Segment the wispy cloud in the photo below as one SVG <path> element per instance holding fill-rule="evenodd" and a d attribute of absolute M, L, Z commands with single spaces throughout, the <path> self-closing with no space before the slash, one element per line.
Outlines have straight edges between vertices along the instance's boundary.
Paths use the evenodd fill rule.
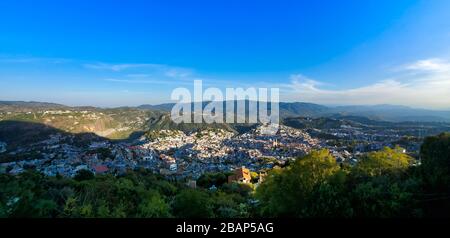
<path fill-rule="evenodd" d="M 165 74 L 167 77 L 176 78 L 185 78 L 191 75 L 193 73 L 187 70 L 181 69 L 177 69 L 173 68 L 171 69 L 167 69 L 165 73 Z"/>
<path fill-rule="evenodd" d="M 445 60 L 437 58 L 431 58 L 433 59 L 420 60 L 416 62 L 409 64 L 404 67 L 404 69 L 408 70 L 417 71 L 423 71 L 440 73 L 441 72 L 450 72 L 450 63 Z"/>
<path fill-rule="evenodd" d="M 146 79 L 125 79 L 111 78 L 107 78 L 102 80 L 115 83 L 135 84 L 149 84 L 168 85 L 189 85 L 189 82 L 183 82 L 166 80 L 162 80 Z"/>
<path fill-rule="evenodd" d="M 18 56 L 0 55 L 0 63 L 13 64 L 22 64 L 39 63 L 43 63 L 58 64 L 71 62 L 72 60 L 64 58 L 44 58 L 40 57 L 24 56 Z"/>
<path fill-rule="evenodd" d="M 286 97 L 287 100 L 306 101 L 329 104 L 394 104 L 414 106 L 418 107 L 441 108 L 450 109 L 450 64 L 445 59 L 428 59 L 426 60 L 420 60 L 403 66 L 403 70 L 393 78 L 381 80 L 372 84 L 360 87 L 336 90 L 326 89 L 323 84 L 317 81 L 313 80 L 301 75 L 292 75 L 290 84 L 284 85 L 288 90 Z M 418 74 L 410 74 L 415 71 Z"/>
<path fill-rule="evenodd" d="M 105 81 L 120 87 L 150 91 L 155 89 L 152 85 L 163 85 L 171 86 L 153 93 L 159 93 L 158 99 L 163 98 L 164 94 L 170 95 L 170 87 L 191 87 L 195 79 L 202 79 L 204 87 L 232 88 L 241 87 L 245 88 L 252 87 L 281 87 L 281 100 L 290 101 L 306 101 L 327 104 L 395 104 L 406 105 L 418 107 L 439 108 L 450 109 L 450 60 L 442 58 L 430 58 L 402 64 L 388 72 L 389 76 L 364 86 L 341 88 L 337 85 L 331 85 L 320 80 L 309 78 L 304 75 L 296 74 L 287 79 L 277 81 L 269 78 L 269 82 L 263 82 L 252 76 L 241 80 L 234 77 L 222 78 L 213 77 L 198 74 L 194 69 L 158 64 L 134 64 L 130 63 L 118 64 L 99 62 L 91 62 L 66 59 L 10 56 L 0 55 L 0 63 L 5 66 L 16 64 L 23 68 L 18 72 L 7 77 L 12 78 L 22 78 L 20 82 L 24 82 L 29 79 L 39 80 L 45 77 L 48 81 L 64 79 L 64 84 L 79 84 L 84 81 L 89 86 L 92 80 L 104 83 L 94 87 L 103 87 Z M 46 66 L 46 75 L 37 74 L 33 71 L 27 71 L 27 67 L 36 66 Z M 63 67 L 67 68 L 70 74 L 60 73 L 65 72 Z M 75 80 L 71 72 L 75 72 L 78 78 Z M 17 87 L 24 88 L 23 83 Z M 23 71 L 27 74 L 20 75 Z M 7 90 L 2 91 L 4 95 Z"/>
<path fill-rule="evenodd" d="M 133 73 L 127 75 L 141 76 L 139 77 L 148 76 L 153 76 L 157 74 L 165 77 L 179 79 L 187 78 L 193 74 L 193 70 L 191 69 L 180 67 L 172 66 L 161 64 L 120 64 L 98 63 L 93 63 L 95 64 L 89 63 L 91 64 L 84 64 L 84 68 L 90 69 L 116 72 L 116 73 L 133 71 Z"/>
<path fill-rule="evenodd" d="M 92 64 L 84 64 L 84 68 L 85 67 L 89 69 L 103 70 L 107 70 L 111 71 L 118 72 L 130 69 L 143 68 L 150 68 L 157 69 L 165 67 L 164 65 L 154 64 L 117 64 L 99 63 L 96 63 Z"/>
<path fill-rule="evenodd" d="M 153 80 L 139 80 L 121 79 L 111 78 L 107 78 L 102 80 L 104 80 L 104 81 L 120 83 L 126 83 L 141 84 L 145 84 L 156 83 L 159 81 Z"/>
<path fill-rule="evenodd" d="M 148 74 L 127 74 L 126 77 L 131 78 L 148 78 L 151 76 Z"/>

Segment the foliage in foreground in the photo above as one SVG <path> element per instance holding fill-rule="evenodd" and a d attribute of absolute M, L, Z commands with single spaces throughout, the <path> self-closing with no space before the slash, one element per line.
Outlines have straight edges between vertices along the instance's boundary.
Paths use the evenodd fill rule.
<path fill-rule="evenodd" d="M 58 177 L 47 177 L 33 171 L 29 171 L 18 176 L 0 175 L 0 217 L 44 217 L 93 218 L 97 217 L 106 218 L 111 217 L 115 218 L 136 217 L 148 218 L 185 217 L 244 217 L 248 216 L 245 209 L 249 192 L 241 193 L 240 184 L 223 186 L 227 193 L 221 190 L 211 191 L 201 188 L 195 189 L 189 189 L 182 183 L 170 182 L 160 177 L 144 171 L 130 172 L 124 176 L 116 177 L 109 175 L 94 176 L 85 170 L 73 179 Z"/>
<path fill-rule="evenodd" d="M 327 150 L 314 151 L 310 154 L 297 160 L 286 168 L 272 170 L 263 184 L 256 187 L 243 184 L 226 184 L 226 173 L 204 174 L 198 181 L 199 188 L 191 189 L 181 182 L 169 182 L 163 178 L 145 171 L 131 171 L 123 176 L 116 177 L 109 175 L 95 176 L 86 171 L 80 172 L 74 179 L 58 177 L 47 177 L 35 172 L 29 171 L 18 176 L 0 175 L 0 217 L 87 217 L 140 217 L 153 218 L 157 217 L 210 218 L 281 217 L 354 217 L 358 218 L 377 217 L 450 217 L 450 134 L 443 134 L 426 139 L 421 150 L 422 165 L 412 166 L 413 159 L 406 155 L 398 148 L 369 153 L 356 166 L 348 167 L 337 163 Z"/>
<path fill-rule="evenodd" d="M 380 217 L 384 218 L 395 217 L 450 217 L 450 134 L 442 134 L 438 136 L 427 138 L 422 147 L 422 165 L 413 166 L 413 159 L 403 153 L 400 148 L 391 149 L 387 147 L 381 151 L 369 153 L 363 157 L 359 163 L 352 167 L 338 165 L 327 150 L 316 151 L 295 161 L 290 167 L 272 171 L 264 183 L 256 190 L 256 196 L 260 202 L 258 212 L 263 217 Z"/>

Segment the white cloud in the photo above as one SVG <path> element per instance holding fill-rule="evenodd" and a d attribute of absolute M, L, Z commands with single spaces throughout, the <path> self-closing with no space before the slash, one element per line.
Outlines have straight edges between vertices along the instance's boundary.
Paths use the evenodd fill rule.
<path fill-rule="evenodd" d="M 126 76 L 126 77 L 131 78 L 147 78 L 151 76 L 148 74 L 129 74 L 127 75 Z"/>
<path fill-rule="evenodd" d="M 336 90 L 326 89 L 323 84 L 317 81 L 309 79 L 301 75 L 295 75 L 291 76 L 291 83 L 287 85 L 288 91 L 284 100 L 297 101 L 305 101 L 328 104 L 351 104 L 355 105 L 370 104 L 393 104 L 440 109 L 450 109 L 450 65 L 447 61 L 440 59 L 430 59 L 428 60 L 421 60 L 405 66 L 403 71 L 398 75 L 390 79 L 386 79 L 366 86 Z M 410 74 L 410 72 L 416 72 L 419 74 Z"/>
<path fill-rule="evenodd" d="M 165 73 L 165 76 L 173 78 L 185 78 L 191 75 L 191 72 L 187 70 L 183 69 L 177 69 L 173 68 L 171 69 L 167 69 Z"/>
<path fill-rule="evenodd" d="M 114 64 L 100 63 L 96 63 L 94 64 L 86 64 L 84 65 L 86 68 L 100 70 L 108 70 L 118 72 L 130 69 L 141 68 L 160 68 L 165 67 L 164 65 L 154 64 Z"/>
<path fill-rule="evenodd" d="M 133 83 L 142 84 L 155 83 L 158 81 L 150 80 L 137 80 L 121 79 L 111 78 L 107 78 L 103 80 L 106 81 L 110 82 L 125 83 Z"/>
<path fill-rule="evenodd" d="M 441 72 L 446 72 L 450 71 L 450 63 L 442 59 L 437 58 L 433 58 L 433 59 L 420 60 L 411 64 L 406 65 L 404 68 L 408 70 L 417 71 Z"/>
<path fill-rule="evenodd" d="M 158 64 L 118 64 L 98 63 L 93 64 L 85 64 L 84 67 L 88 69 L 98 70 L 105 71 L 111 71 L 121 77 L 138 78 L 149 78 L 172 79 L 187 79 L 193 75 L 193 70 L 185 68 L 166 65 Z M 128 73 L 124 75 L 122 73 Z"/>
<path fill-rule="evenodd" d="M 102 79 L 105 81 L 117 83 L 137 84 L 149 84 L 168 85 L 175 85 L 188 84 L 188 82 L 183 82 L 166 80 L 162 80 L 144 79 L 125 79 L 109 78 L 105 78 L 107 79 Z"/>

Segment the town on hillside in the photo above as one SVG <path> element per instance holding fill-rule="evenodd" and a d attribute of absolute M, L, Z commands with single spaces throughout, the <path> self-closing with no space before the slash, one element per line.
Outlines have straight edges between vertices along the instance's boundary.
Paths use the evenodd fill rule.
<path fill-rule="evenodd" d="M 403 152 L 417 157 L 421 141 L 415 137 L 408 137 L 400 131 L 392 129 L 376 130 L 361 127 L 346 125 L 330 128 L 320 128 L 298 129 L 280 124 L 279 131 L 274 135 L 266 135 L 262 132 L 266 126 L 260 125 L 244 133 L 239 133 L 218 128 L 207 128 L 189 133 L 174 129 L 165 129 L 149 131 L 134 140 L 115 141 L 93 136 L 81 139 L 75 134 L 56 132 L 25 145 L 9 146 L 7 142 L 0 141 L 0 173 L 19 174 L 28 169 L 34 169 L 48 176 L 57 176 L 74 177 L 80 170 L 88 170 L 95 174 L 107 174 L 120 175 L 125 173 L 129 170 L 146 169 L 171 179 L 180 180 L 195 181 L 204 173 L 223 172 L 233 174 L 230 181 L 251 182 L 246 176 L 247 171 L 258 174 L 264 174 L 276 167 L 284 167 L 292 161 L 307 154 L 311 151 L 324 148 L 328 149 L 335 158 L 337 162 L 352 165 L 365 153 L 399 145 L 404 148 Z M 47 112 L 50 116 L 66 112 L 62 111 L 57 113 Z M 87 117 L 89 113 L 79 113 Z"/>

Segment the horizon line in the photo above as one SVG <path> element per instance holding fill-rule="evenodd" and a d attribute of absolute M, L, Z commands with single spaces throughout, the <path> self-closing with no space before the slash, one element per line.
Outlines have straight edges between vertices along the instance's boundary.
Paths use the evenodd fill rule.
<path fill-rule="evenodd" d="M 175 104 L 178 102 L 165 102 L 152 104 L 150 103 L 144 103 L 136 105 L 106 106 L 84 105 L 73 105 L 63 103 L 46 101 L 26 100 L 0 100 L 0 103 L 38 103 L 53 104 L 66 107 L 75 108 L 83 108 L 90 107 L 104 109 L 130 108 L 138 108 L 142 106 L 158 106 L 170 104 Z M 446 112 L 450 112 L 450 108 L 437 109 L 433 108 L 414 107 L 405 105 L 384 103 L 382 104 L 324 104 L 312 102 L 300 101 L 279 101 L 279 103 L 296 104 L 294 103 L 311 104 L 319 106 L 323 106 L 332 108 L 343 107 L 349 107 L 353 106 L 360 107 L 366 107 L 387 106 L 402 107 L 410 109 L 421 110 L 437 111 Z M 193 101 L 189 103 L 201 103 L 199 102 L 207 103 L 214 102 L 212 101 Z M 245 101 L 249 101 L 262 102 L 257 100 L 250 100 L 246 99 Z M 226 102 L 232 100 L 223 100 L 217 102 Z M 242 101 L 244 100 L 239 100 L 235 99 L 234 101 Z M 266 103 L 270 103 L 270 101 L 265 101 Z"/>

